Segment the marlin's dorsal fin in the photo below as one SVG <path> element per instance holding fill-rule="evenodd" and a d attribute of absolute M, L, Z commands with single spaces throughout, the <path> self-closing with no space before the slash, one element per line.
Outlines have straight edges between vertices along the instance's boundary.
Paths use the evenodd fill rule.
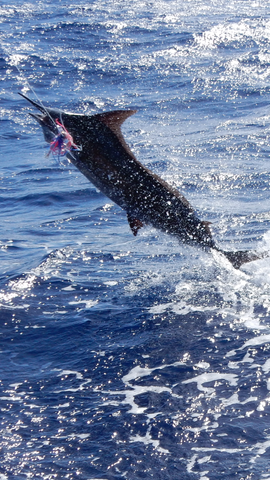
<path fill-rule="evenodd" d="M 95 119 L 96 118 L 107 126 L 118 138 L 123 147 L 124 147 L 133 158 L 135 158 L 129 147 L 126 142 L 121 131 L 121 126 L 126 119 L 132 115 L 136 113 L 136 110 L 119 110 L 117 111 L 113 111 L 95 115 Z"/>
<path fill-rule="evenodd" d="M 98 118 L 104 123 L 113 131 L 117 134 L 117 131 L 121 129 L 121 126 L 124 121 L 129 117 L 137 112 L 137 110 L 119 110 L 115 111 L 106 112 L 99 114 L 95 115 L 96 118 Z"/>

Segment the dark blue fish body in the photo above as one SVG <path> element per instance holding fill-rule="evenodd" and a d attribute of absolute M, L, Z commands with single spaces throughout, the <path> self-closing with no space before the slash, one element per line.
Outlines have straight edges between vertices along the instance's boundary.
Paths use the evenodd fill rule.
<path fill-rule="evenodd" d="M 67 153 L 69 160 L 103 193 L 127 212 L 129 223 L 134 234 L 146 223 L 162 231 L 176 236 L 181 242 L 189 244 L 196 244 L 206 249 L 214 249 L 221 252 L 228 258 L 235 268 L 239 268 L 243 264 L 261 257 L 248 251 L 232 252 L 224 252 L 217 247 L 212 237 L 208 222 L 201 221 L 188 201 L 179 191 L 173 188 L 162 179 L 144 166 L 137 160 L 126 143 L 121 132 L 121 126 L 124 120 L 136 111 L 116 111 L 90 116 L 69 113 L 44 107 L 25 97 L 29 101 L 43 113 L 31 115 L 40 123 L 43 129 L 45 140 L 49 143 L 57 133 L 56 120 L 60 121 L 72 137 L 75 144 L 80 146 L 80 150 L 74 150 Z"/>

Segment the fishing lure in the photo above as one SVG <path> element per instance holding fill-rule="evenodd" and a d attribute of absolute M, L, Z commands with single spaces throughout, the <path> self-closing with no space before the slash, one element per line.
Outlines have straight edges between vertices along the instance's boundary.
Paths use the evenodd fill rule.
<path fill-rule="evenodd" d="M 61 157 L 59 156 L 64 156 L 69 152 L 72 150 L 80 150 L 80 148 L 74 143 L 73 138 L 71 135 L 64 126 L 57 118 L 55 121 L 57 127 L 58 133 L 54 138 L 50 144 L 49 149 L 47 156 L 49 156 L 51 152 L 55 156 Z"/>

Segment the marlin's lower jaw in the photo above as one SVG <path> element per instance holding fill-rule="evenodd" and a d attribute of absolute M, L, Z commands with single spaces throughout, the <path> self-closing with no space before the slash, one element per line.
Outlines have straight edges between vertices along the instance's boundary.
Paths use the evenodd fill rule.
<path fill-rule="evenodd" d="M 58 134 L 58 131 L 56 121 L 57 118 L 60 118 L 63 113 L 61 110 L 57 110 L 49 108 L 45 108 L 41 103 L 38 103 L 29 98 L 25 95 L 21 93 L 18 94 L 26 99 L 30 103 L 41 112 L 41 114 L 31 113 L 29 112 L 32 117 L 40 124 L 43 130 L 44 136 L 46 142 L 50 143 L 54 137 Z"/>
<path fill-rule="evenodd" d="M 49 144 L 58 132 L 56 125 L 53 119 L 49 116 L 45 114 L 44 115 L 40 114 L 30 113 L 30 114 L 42 127 L 44 135 L 45 141 Z"/>

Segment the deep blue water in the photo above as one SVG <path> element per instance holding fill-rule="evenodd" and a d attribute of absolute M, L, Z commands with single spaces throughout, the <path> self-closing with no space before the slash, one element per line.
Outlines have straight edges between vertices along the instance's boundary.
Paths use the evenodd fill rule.
<path fill-rule="evenodd" d="M 133 480 L 145 479 L 166 480 L 270 480 L 270 266 L 268 258 L 245 265 L 238 272 L 221 256 L 183 245 L 147 226 L 134 238 L 122 210 L 103 195 L 67 161 L 44 156 L 47 151 L 41 129 L 28 114 L 30 105 L 17 95 L 18 90 L 35 99 L 35 94 L 45 105 L 88 114 L 117 109 L 137 109 L 138 113 L 126 121 L 123 127 L 124 136 L 139 160 L 185 194 L 202 219 L 212 222 L 213 237 L 220 247 L 230 250 L 249 249 L 261 251 L 270 250 L 269 178 L 270 92 L 270 16 L 267 2 L 237 0 L 145 1 L 113 0 L 65 2 L 18 1 L 0 3 L 1 130 L 0 195 L 0 405 L 0 480 L 24 479 Z"/>

